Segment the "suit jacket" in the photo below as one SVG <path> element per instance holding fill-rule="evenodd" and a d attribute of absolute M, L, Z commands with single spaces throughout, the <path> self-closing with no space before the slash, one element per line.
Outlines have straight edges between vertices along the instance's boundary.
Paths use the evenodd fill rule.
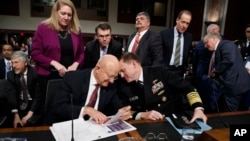
<path fill-rule="evenodd" d="M 195 77 L 199 79 L 201 79 L 203 75 L 208 75 L 208 71 L 211 57 L 212 56 L 212 52 L 207 49 L 204 44 L 203 41 L 199 41 L 196 45 L 195 49 L 194 50 L 193 57 L 192 61 L 193 59 L 192 65 L 193 63 L 193 72 Z"/>
<path fill-rule="evenodd" d="M 100 45 L 98 40 L 93 40 L 89 42 L 86 45 L 85 53 L 85 57 L 84 61 L 83 68 L 94 68 L 98 61 L 100 57 Z M 110 42 L 108 47 L 107 54 L 111 54 L 115 56 L 119 59 L 122 53 L 122 45 L 117 41 L 113 39 Z"/>
<path fill-rule="evenodd" d="M 244 62 L 242 61 L 242 57 L 236 45 L 231 41 L 225 40 L 221 40 L 218 45 L 215 54 L 215 72 L 217 76 L 216 79 L 224 86 L 224 90 L 226 94 L 240 94 L 246 92 L 250 87 L 249 88 L 250 80 L 249 75 L 246 70 L 244 66 Z"/>
<path fill-rule="evenodd" d="M 41 112 L 41 91 L 38 81 L 38 76 L 36 71 L 33 67 L 29 66 L 26 68 L 28 69 L 27 74 L 27 88 L 30 95 L 32 99 L 31 109 L 30 110 L 36 113 L 37 112 Z M 19 98 L 22 90 L 22 88 L 20 80 L 20 75 L 16 74 L 15 73 L 13 69 L 12 71 L 11 71 L 7 73 L 7 77 L 8 81 L 12 84 L 15 89 L 16 92 L 12 99 L 14 101 L 11 101 L 12 105 L 12 109 L 19 109 L 18 101 L 21 99 Z"/>
<path fill-rule="evenodd" d="M 180 98 L 178 94 L 180 93 L 186 95 L 190 93 L 195 91 L 194 87 L 187 81 L 181 78 L 175 73 L 169 70 L 162 66 L 155 67 L 144 67 L 143 72 L 144 86 L 142 91 L 139 91 L 136 82 L 127 83 L 123 78 L 120 82 L 120 87 L 121 86 L 119 94 L 125 105 L 131 105 L 132 109 L 135 113 L 139 112 L 143 112 L 153 110 L 159 111 L 161 113 L 166 115 L 166 116 L 174 112 L 180 111 L 185 109 L 181 103 Z M 198 106 L 202 106 L 202 102 L 198 102 L 191 105 L 192 108 L 196 108 Z"/>
<path fill-rule="evenodd" d="M 4 58 L 0 58 L 0 79 L 5 79 L 5 74 L 6 76 L 5 72 L 6 73 L 5 65 L 6 67 L 5 63 Z"/>
<path fill-rule="evenodd" d="M 53 30 L 46 25 L 44 24 L 40 24 L 37 29 L 34 36 L 32 43 L 32 48 L 31 55 L 32 59 L 36 62 L 35 67 L 39 75 L 49 75 L 51 67 L 50 66 L 50 62 L 53 60 L 60 62 L 61 54 L 61 50 L 60 43 L 57 31 Z M 84 58 L 84 49 L 83 38 L 81 32 L 79 34 L 75 34 L 72 32 L 70 32 L 71 37 L 73 46 L 74 56 L 74 62 L 78 62 L 81 66 L 83 64 Z"/>
<path fill-rule="evenodd" d="M 141 38 L 136 51 L 136 55 L 139 57 L 142 66 L 151 66 L 162 65 L 163 62 L 162 53 L 161 37 L 159 33 L 149 30 L 142 36 L 144 37 Z M 137 33 L 133 33 L 128 39 L 128 43 L 126 49 L 125 47 L 125 52 L 127 52 L 130 44 L 136 34 Z"/>
<path fill-rule="evenodd" d="M 173 50 L 174 38 L 174 28 L 170 28 L 172 29 L 165 29 L 160 32 L 162 40 L 163 52 L 163 61 L 166 66 L 170 66 L 169 65 L 171 58 Z M 184 32 L 183 37 L 184 35 L 184 44 L 183 57 L 183 61 L 182 59 L 183 65 L 182 64 L 183 70 L 184 73 L 186 71 L 188 67 L 188 63 L 190 51 L 192 48 L 192 43 L 193 39 L 191 34 L 187 32 Z"/>
<path fill-rule="evenodd" d="M 53 99 L 53 106 L 54 108 L 51 113 L 50 119 L 52 123 L 62 121 L 68 120 L 72 119 L 71 114 L 73 114 L 73 118 L 78 118 L 80 114 L 81 109 L 84 105 L 85 104 L 88 92 L 91 72 L 91 69 L 85 69 L 81 71 L 75 71 L 67 72 L 63 79 L 64 82 L 58 91 Z M 112 115 L 116 113 L 118 109 L 122 107 L 122 103 L 119 99 L 117 93 L 117 87 L 115 83 L 111 84 L 107 87 L 101 87 L 100 94 L 99 104 L 97 110 L 105 114 L 106 115 Z M 70 100 L 71 94 L 73 97 L 73 111 L 71 105 L 71 98 Z"/>

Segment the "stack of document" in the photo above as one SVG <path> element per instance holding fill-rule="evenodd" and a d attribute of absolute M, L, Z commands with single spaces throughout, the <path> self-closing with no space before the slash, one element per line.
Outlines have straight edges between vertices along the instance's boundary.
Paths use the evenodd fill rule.
<path fill-rule="evenodd" d="M 82 118 L 76 119 L 73 120 L 73 128 L 74 126 L 73 132 L 74 140 L 77 141 L 81 141 L 85 140 L 88 141 L 95 140 L 123 133 L 131 131 L 136 129 L 135 127 L 125 121 L 117 119 L 117 117 L 115 116 L 111 116 L 108 121 L 104 124 L 103 125 L 97 124 L 91 119 L 86 121 Z M 72 137 L 72 120 L 67 121 L 53 124 L 50 128 L 51 131 L 54 137 L 57 141 L 70 141 Z"/>

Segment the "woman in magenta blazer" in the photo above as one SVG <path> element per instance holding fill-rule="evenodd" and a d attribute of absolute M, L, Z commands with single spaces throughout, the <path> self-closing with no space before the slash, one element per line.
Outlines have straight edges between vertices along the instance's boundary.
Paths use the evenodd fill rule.
<path fill-rule="evenodd" d="M 84 49 L 83 38 L 81 32 L 79 21 L 76 10 L 73 3 L 68 0 L 57 0 L 52 9 L 51 16 L 47 19 L 41 22 L 38 26 L 33 39 L 32 44 L 31 57 L 35 63 L 35 68 L 38 72 L 40 84 L 42 88 L 44 95 L 44 103 L 45 101 L 45 97 L 48 80 L 62 78 L 67 71 L 75 71 L 81 66 L 84 59 Z"/>

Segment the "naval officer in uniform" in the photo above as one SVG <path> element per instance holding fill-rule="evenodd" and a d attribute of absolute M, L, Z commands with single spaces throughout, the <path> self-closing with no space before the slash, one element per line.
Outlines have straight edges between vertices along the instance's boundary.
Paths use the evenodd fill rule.
<path fill-rule="evenodd" d="M 193 118 L 189 121 L 192 122 L 196 119 L 201 119 L 205 122 L 207 121 L 207 117 L 205 115 L 203 111 L 203 105 L 200 97 L 198 93 L 194 87 L 187 81 L 180 77 L 174 72 L 169 70 L 163 66 L 146 67 L 142 67 L 138 58 L 135 54 L 127 52 L 121 56 L 120 61 L 120 75 L 122 79 L 119 80 L 120 86 L 119 91 L 120 89 L 119 96 L 123 101 L 125 105 L 131 105 L 133 113 L 133 119 L 139 119 L 160 120 L 174 112 L 180 112 L 183 108 L 179 99 L 178 98 L 180 93 L 186 97 L 189 104 L 190 108 L 194 110 Z"/>

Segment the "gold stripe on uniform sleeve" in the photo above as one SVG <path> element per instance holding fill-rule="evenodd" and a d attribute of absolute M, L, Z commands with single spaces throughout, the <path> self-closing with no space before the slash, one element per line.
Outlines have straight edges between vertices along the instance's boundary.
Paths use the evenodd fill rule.
<path fill-rule="evenodd" d="M 193 92 L 188 93 L 187 96 L 188 101 L 190 105 L 192 105 L 197 102 L 201 102 L 202 104 L 202 101 L 198 93 L 198 92 L 193 91 Z"/>

